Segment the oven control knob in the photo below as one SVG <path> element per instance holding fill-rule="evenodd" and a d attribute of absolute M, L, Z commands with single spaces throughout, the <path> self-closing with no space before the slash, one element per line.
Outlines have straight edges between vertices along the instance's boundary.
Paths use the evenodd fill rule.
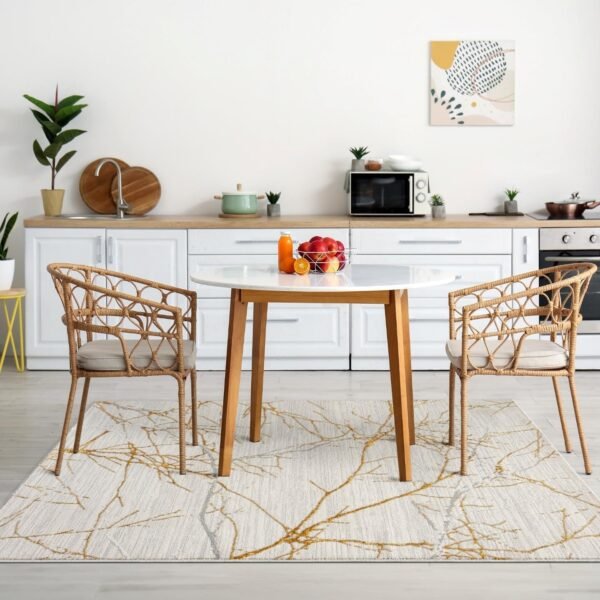
<path fill-rule="evenodd" d="M 589 239 L 590 242 L 594 244 L 598 242 L 599 239 L 598 235 L 594 234 L 592 234 Z"/>
<path fill-rule="evenodd" d="M 426 183 L 426 182 L 422 180 L 418 180 L 416 183 L 416 187 L 419 189 L 423 189 L 425 187 Z"/>
<path fill-rule="evenodd" d="M 418 193 L 416 196 L 416 201 L 420 203 L 424 202 L 426 199 L 426 195 L 423 193 Z"/>
<path fill-rule="evenodd" d="M 564 234 L 562 238 L 562 242 L 566 244 L 570 243 L 571 239 L 571 236 L 567 234 Z"/>

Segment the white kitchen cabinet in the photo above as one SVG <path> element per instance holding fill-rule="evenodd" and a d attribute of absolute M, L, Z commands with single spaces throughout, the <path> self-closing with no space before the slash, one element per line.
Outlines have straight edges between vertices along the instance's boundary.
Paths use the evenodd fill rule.
<path fill-rule="evenodd" d="M 26 230 L 26 284 L 28 292 L 26 307 L 26 352 L 28 369 L 68 369 L 68 347 L 65 327 L 60 319 L 64 311 L 46 268 L 49 263 L 60 262 L 90 265 L 123 272 L 180 287 L 187 288 L 187 230 L 148 230 L 69 228 L 33 228 Z"/>
<path fill-rule="evenodd" d="M 539 229 L 512 229 L 512 274 L 517 274 L 537 270 L 539 261 Z"/>
<path fill-rule="evenodd" d="M 68 369 L 68 347 L 65 327 L 61 320 L 64 310 L 47 269 L 47 264 L 55 262 L 78 263 L 103 267 L 105 263 L 105 243 L 106 237 L 104 229 L 74 229 L 36 228 L 26 230 L 25 238 L 26 282 L 27 295 L 26 302 L 26 349 L 28 369 Z"/>
<path fill-rule="evenodd" d="M 454 272 L 461 278 L 449 285 L 412 290 L 409 294 L 409 304 L 411 328 L 411 345 L 413 369 L 417 370 L 440 369 L 448 369 L 447 360 L 444 350 L 444 344 L 449 335 L 447 293 L 452 290 L 470 286 L 485 281 L 502 278 L 510 275 L 511 265 L 511 255 L 453 256 L 426 257 L 420 256 L 357 256 L 355 264 L 416 264 Z M 384 312 L 382 307 L 374 305 L 353 305 L 351 311 L 351 366 L 353 370 L 385 370 L 389 369 Z"/>
<path fill-rule="evenodd" d="M 265 368 L 269 370 L 319 370 L 328 369 L 345 370 L 349 369 L 349 306 L 333 304 L 273 304 L 268 307 L 265 353 Z M 229 299 L 207 299 L 198 301 L 198 321 L 197 342 L 198 352 L 197 369 L 202 370 L 222 370 L 225 366 L 225 360 L 229 313 Z M 244 350 L 243 369 L 251 369 L 252 305 L 248 311 Z"/>

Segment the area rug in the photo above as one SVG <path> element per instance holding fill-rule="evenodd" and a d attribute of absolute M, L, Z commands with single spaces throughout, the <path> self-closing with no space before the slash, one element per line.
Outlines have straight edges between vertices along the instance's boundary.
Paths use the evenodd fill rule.
<path fill-rule="evenodd" d="M 247 410 L 240 410 L 232 473 L 230 478 L 215 477 L 221 404 L 209 400 L 200 405 L 201 447 L 188 446 L 188 475 L 178 475 L 177 412 L 175 400 L 97 401 L 87 413 L 81 453 L 66 454 L 61 477 L 53 476 L 54 450 L 0 510 L 0 560 L 333 560 L 600 560 L 600 502 L 513 401 L 479 401 L 470 410 L 470 476 L 457 475 L 459 451 L 444 444 L 447 426 L 446 400 L 419 401 L 415 406 L 418 438 L 412 453 L 414 482 L 398 482 L 390 402 L 352 398 L 342 402 L 315 398 L 265 402 L 263 441 L 249 442 Z"/>

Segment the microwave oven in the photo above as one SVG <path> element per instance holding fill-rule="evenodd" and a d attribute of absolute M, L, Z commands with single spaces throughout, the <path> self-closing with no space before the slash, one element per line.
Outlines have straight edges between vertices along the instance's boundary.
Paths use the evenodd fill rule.
<path fill-rule="evenodd" d="M 429 183 L 428 173 L 421 171 L 402 172 L 398 171 L 351 171 L 349 175 L 348 196 L 348 214 L 359 216 L 424 216 L 428 213 Z"/>

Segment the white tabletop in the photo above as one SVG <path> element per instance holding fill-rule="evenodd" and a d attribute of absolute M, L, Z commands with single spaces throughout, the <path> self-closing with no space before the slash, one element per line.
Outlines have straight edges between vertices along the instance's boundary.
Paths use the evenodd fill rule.
<path fill-rule="evenodd" d="M 347 292 L 370 291 L 382 291 L 420 288 L 448 284 L 456 280 L 456 275 L 445 271 L 417 266 L 359 265 L 354 264 L 337 273 L 299 275 L 280 273 L 275 265 L 242 265 L 198 266 L 190 275 L 191 280 L 196 283 L 228 288 L 273 291 Z"/>

